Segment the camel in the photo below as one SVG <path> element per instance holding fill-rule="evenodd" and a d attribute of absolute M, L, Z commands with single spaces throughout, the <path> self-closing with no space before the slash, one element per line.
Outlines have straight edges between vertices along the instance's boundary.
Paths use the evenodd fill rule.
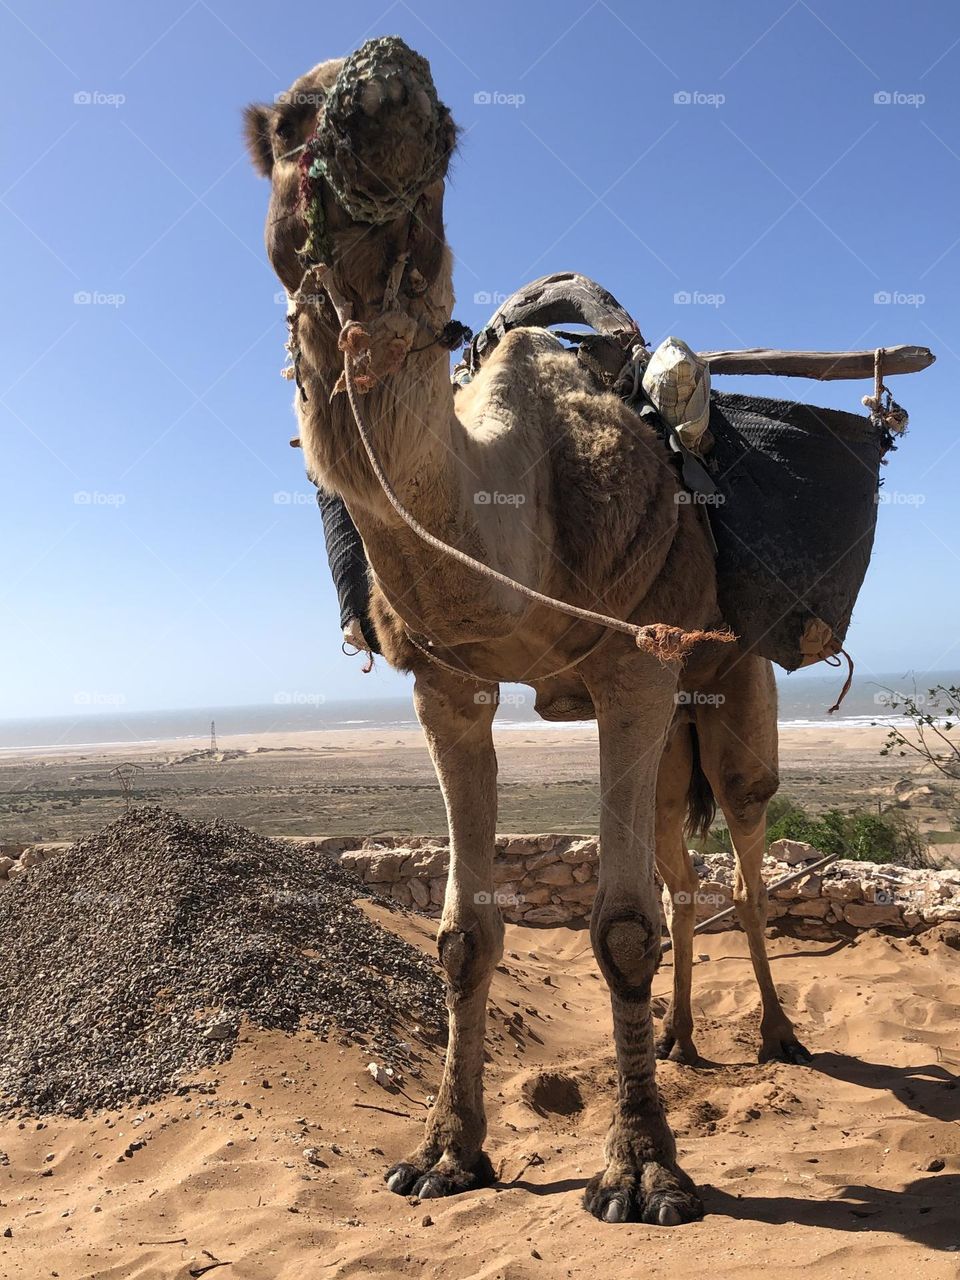
<path fill-rule="evenodd" d="M 686 850 L 684 824 L 710 825 L 715 797 L 728 822 L 739 866 L 734 897 L 763 997 L 761 1058 L 805 1056 L 773 985 L 764 945 L 765 895 L 760 875 L 766 807 L 778 784 L 775 686 L 770 664 L 733 644 L 693 644 L 683 666 L 640 648 L 632 637 L 557 612 L 425 545 L 389 503 L 365 453 L 343 382 L 344 356 L 363 371 L 362 410 L 385 472 L 406 509 L 433 534 L 513 579 L 556 598 L 638 623 L 664 624 L 692 637 L 721 625 L 712 550 L 702 509 L 680 498 L 681 484 L 656 434 L 619 397 L 600 391 L 565 347 L 547 330 L 523 327 L 508 333 L 469 385 L 453 389 L 444 339 L 453 310 L 452 257 L 442 228 L 445 178 L 457 135 L 449 111 L 437 101 L 427 63 L 390 37 L 345 60 L 321 62 L 272 104 L 247 107 L 246 135 L 254 167 L 272 183 L 265 235 L 268 259 L 295 306 L 296 410 L 307 471 L 316 485 L 342 496 L 363 541 L 371 569 L 372 615 L 380 647 L 391 666 L 414 675 L 414 700 L 445 802 L 450 832 L 450 870 L 437 938 L 449 1014 L 449 1039 L 441 1084 L 420 1144 L 384 1174 L 391 1191 L 426 1198 L 457 1193 L 491 1181 L 482 1086 L 487 992 L 502 951 L 503 925 L 493 892 L 498 773 L 492 730 L 500 681 L 531 685 L 539 706 L 574 706 L 598 721 L 602 811 L 599 880 L 590 929 L 593 950 L 610 991 L 619 1086 L 601 1168 L 585 1188 L 584 1206 L 600 1220 L 676 1225 L 702 1217 L 702 1200 L 680 1164 L 655 1079 L 656 1056 L 696 1063 L 690 995 L 696 878 Z M 673 996 L 658 1042 L 654 1038 L 650 988 L 661 957 L 657 865 L 672 898 Z M 303 202 L 304 167 L 346 99 L 340 89 L 347 71 L 353 76 L 348 127 L 313 170 L 316 207 Z M 435 163 L 426 164 L 418 146 L 429 114 L 436 139 Z M 310 236 L 325 246 L 315 275 L 301 250 Z M 350 165 L 367 203 L 351 198 L 342 174 Z"/>

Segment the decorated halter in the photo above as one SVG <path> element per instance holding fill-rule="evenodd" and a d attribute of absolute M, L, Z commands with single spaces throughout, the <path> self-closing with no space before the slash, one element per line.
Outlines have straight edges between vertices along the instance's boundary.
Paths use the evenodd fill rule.
<path fill-rule="evenodd" d="M 301 151 L 299 162 L 299 203 L 306 229 L 305 241 L 297 253 L 305 274 L 288 307 L 290 361 L 283 375 L 296 380 L 302 399 L 307 399 L 300 375 L 301 352 L 297 329 L 301 308 L 314 303 L 318 289 L 327 295 L 342 323 L 339 345 L 355 365 L 357 391 L 367 392 L 400 368 L 408 354 L 436 346 L 454 351 L 472 338 L 470 329 L 451 319 L 439 332 L 428 331 L 423 345 L 413 346 L 422 323 L 409 315 L 399 301 L 402 284 L 410 298 L 425 295 L 429 284 L 410 261 L 409 240 L 416 207 L 424 191 L 445 174 L 454 132 L 447 108 L 439 101 L 427 61 L 396 36 L 370 40 L 345 61 L 327 97 L 320 123 Z M 353 318 L 353 307 L 337 287 L 333 274 L 334 248 L 324 209 L 324 184 L 354 223 L 382 226 L 406 216 L 405 240 L 390 265 L 379 315 L 362 323 Z M 396 178 L 397 155 L 404 157 L 402 180 Z M 333 392 L 342 391 L 346 385 L 342 376 Z M 403 107 L 402 115 L 390 108 Z"/>
<path fill-rule="evenodd" d="M 448 162 L 452 132 L 447 108 L 439 101 L 427 61 L 398 38 L 390 36 L 368 41 L 344 63 L 328 95 L 320 123 L 301 154 L 299 197 L 308 235 L 298 255 L 305 266 L 330 262 L 332 249 L 323 208 L 322 182 L 326 182 L 338 203 L 355 222 L 383 225 L 413 211 L 423 191 L 444 174 Z M 414 172 L 405 171 L 403 186 L 398 191 L 389 180 L 397 139 L 391 131 L 378 128 L 378 113 L 382 104 L 406 104 L 403 126 L 414 134 L 405 140 L 404 155 L 417 157 Z"/>

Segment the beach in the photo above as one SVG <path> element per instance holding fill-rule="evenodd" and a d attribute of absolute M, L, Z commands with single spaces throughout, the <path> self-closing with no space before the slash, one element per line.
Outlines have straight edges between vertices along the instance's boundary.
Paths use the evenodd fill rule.
<path fill-rule="evenodd" d="M 0 820 L 4 839 L 27 842 L 72 840 L 88 834 L 119 814 L 130 799 L 168 805 L 191 817 L 231 819 L 267 835 L 316 835 L 437 834 L 446 830 L 442 801 L 421 731 L 416 726 L 372 726 L 219 735 L 216 754 L 205 737 L 7 749 L 0 753 Z M 565 831 L 592 834 L 599 828 L 599 788 L 596 725 L 560 726 L 508 720 L 495 729 L 499 764 L 499 830 L 511 832 Z M 840 725 L 784 726 L 781 731 L 781 792 L 810 811 L 871 809 L 891 803 L 896 785 L 907 780 L 923 781 L 913 759 L 879 755 L 886 732 L 880 727 Z M 924 829 L 935 830 L 948 825 L 930 797 L 918 795 L 911 802 Z"/>

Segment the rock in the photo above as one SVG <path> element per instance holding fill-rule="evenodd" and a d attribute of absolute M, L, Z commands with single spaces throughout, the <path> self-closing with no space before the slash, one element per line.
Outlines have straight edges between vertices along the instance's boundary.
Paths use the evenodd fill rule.
<path fill-rule="evenodd" d="M 531 906 L 536 906 L 548 903 L 550 899 L 550 892 L 548 888 L 534 884 L 528 885 L 520 884 L 518 896 L 521 900 L 522 905 Z"/>
<path fill-rule="evenodd" d="M 16 865 L 15 859 L 8 856 L 2 856 L 0 859 L 0 879 L 5 879 L 9 869 Z"/>
<path fill-rule="evenodd" d="M 574 883 L 573 869 L 568 865 L 560 862 L 540 868 L 538 874 L 538 879 L 543 883 L 555 886 L 568 886 Z"/>
<path fill-rule="evenodd" d="M 894 904 L 862 903 L 849 903 L 844 906 L 844 918 L 848 924 L 860 928 L 880 926 L 893 927 L 903 927 L 904 922 L 901 909 Z"/>
<path fill-rule="evenodd" d="M 818 859 L 823 855 L 811 845 L 805 842 L 786 839 L 780 839 L 771 844 L 768 851 L 769 855 L 791 866 L 795 866 Z"/>
<path fill-rule="evenodd" d="M 956 900 L 950 903 L 929 906 L 920 906 L 920 912 L 924 921 L 929 924 L 938 924 L 948 922 L 960 921 L 960 900 Z"/>
<path fill-rule="evenodd" d="M 400 877 L 403 864 L 409 855 L 406 851 L 392 851 L 379 854 L 372 860 L 364 874 L 364 882 L 369 883 L 388 883 L 397 881 Z"/>
<path fill-rule="evenodd" d="M 593 866 L 588 863 L 582 863 L 573 867 L 573 878 L 576 883 L 583 884 L 592 879 L 593 873 Z"/>
<path fill-rule="evenodd" d="M 940 1157 L 934 1157 L 921 1164 L 921 1170 L 928 1172 L 941 1172 L 945 1167 L 945 1160 Z"/>
<path fill-rule="evenodd" d="M 522 878 L 526 870 L 524 863 L 518 860 L 495 860 L 493 866 L 493 881 L 495 885 L 510 881 L 515 881 Z"/>
<path fill-rule="evenodd" d="M 390 885 L 390 896 L 407 908 L 413 906 L 413 899 L 411 889 L 407 883 L 399 882 Z"/>
<path fill-rule="evenodd" d="M 431 878 L 429 882 L 430 902 L 436 905 L 442 905 L 444 899 L 446 888 L 447 879 L 445 876 L 441 878 Z"/>
<path fill-rule="evenodd" d="M 421 879 L 411 879 L 409 882 L 409 890 L 414 905 L 421 909 L 428 907 L 430 903 L 430 891 L 429 884 L 425 881 Z"/>
<path fill-rule="evenodd" d="M 522 858 L 535 855 L 540 851 L 535 837 L 519 836 L 509 836 L 506 841 L 505 850 L 508 856 L 512 858 Z"/>
<path fill-rule="evenodd" d="M 855 901 L 862 897 L 862 893 L 859 880 L 851 878 L 824 878 L 822 882 L 822 891 L 824 896 L 834 901 L 841 902 Z"/>
<path fill-rule="evenodd" d="M 787 909 L 789 916 L 813 919 L 824 919 L 831 909 L 831 904 L 827 899 L 817 898 L 819 899 L 801 900 L 791 903 Z"/>
<path fill-rule="evenodd" d="M 822 884 L 821 877 L 818 873 L 813 873 L 802 880 L 794 887 L 797 895 L 802 898 L 809 899 L 815 899 L 820 897 Z"/>
<path fill-rule="evenodd" d="M 426 878 L 438 877 L 446 874 L 449 866 L 449 854 L 445 848 L 419 849 L 418 851 L 403 863 L 402 874 L 404 878 L 411 878 L 415 876 Z"/>
<path fill-rule="evenodd" d="M 594 863 L 598 861 L 599 855 L 598 842 L 596 838 L 589 838 L 570 841 L 569 847 L 560 855 L 561 861 L 574 864 L 583 862 Z"/>
<path fill-rule="evenodd" d="M 542 906 L 538 906 L 524 912 L 523 919 L 525 924 L 536 924 L 547 925 L 565 923 L 572 918 L 572 912 L 562 904 L 548 904 Z"/>
<path fill-rule="evenodd" d="M 597 884 L 592 881 L 588 883 L 570 886 L 563 891 L 562 897 L 564 901 L 570 903 L 589 904 L 594 900 L 597 890 Z"/>
<path fill-rule="evenodd" d="M 237 1028 L 237 1024 L 233 1021 L 225 1019 L 210 1023 L 205 1029 L 203 1033 L 204 1039 L 216 1041 L 227 1041 L 236 1034 Z"/>
<path fill-rule="evenodd" d="M 532 872 L 538 871 L 543 868 L 556 863 L 559 861 L 558 855 L 550 849 L 546 851 L 542 851 L 526 859 L 525 863 L 527 871 Z"/>

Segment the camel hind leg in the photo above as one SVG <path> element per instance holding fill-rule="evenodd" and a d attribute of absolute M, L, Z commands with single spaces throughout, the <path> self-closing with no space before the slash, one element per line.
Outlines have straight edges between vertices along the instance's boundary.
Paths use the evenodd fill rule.
<path fill-rule="evenodd" d="M 739 658 L 710 685 L 709 694 L 695 706 L 702 766 L 726 820 L 737 861 L 734 897 L 736 912 L 747 939 L 762 1002 L 760 1062 L 775 1059 L 795 1063 L 810 1061 L 810 1055 L 798 1039 L 792 1023 L 784 1011 L 772 976 L 765 943 L 767 893 L 762 877 L 762 862 L 765 850 L 767 804 L 778 788 L 777 715 L 776 690 L 771 663 L 752 655 Z"/>
<path fill-rule="evenodd" d="M 696 897 L 699 881 L 686 846 L 685 826 L 694 767 L 692 726 L 686 718 L 680 718 L 673 724 L 659 767 L 656 798 L 656 865 L 670 895 L 669 922 L 672 945 L 673 986 L 671 999 L 656 1046 L 656 1057 L 692 1065 L 699 1060 L 693 1037 L 693 1020 L 691 996 L 694 928 L 696 920 Z"/>

